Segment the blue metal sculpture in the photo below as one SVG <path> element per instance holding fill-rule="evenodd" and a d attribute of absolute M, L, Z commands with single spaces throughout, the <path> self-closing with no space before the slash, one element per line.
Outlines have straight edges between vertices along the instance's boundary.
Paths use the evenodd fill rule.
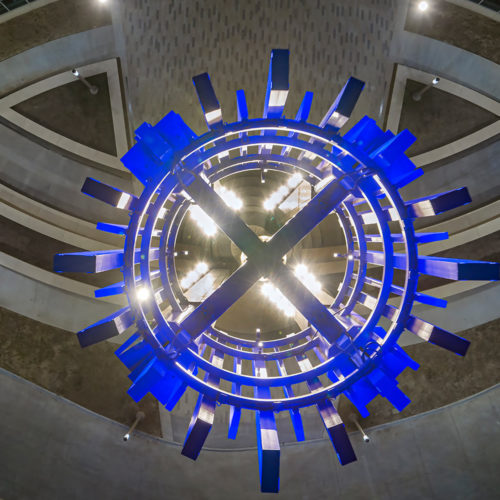
<path fill-rule="evenodd" d="M 411 401 L 398 387 L 397 376 L 407 367 L 417 370 L 418 366 L 397 344 L 404 328 L 422 339 L 464 356 L 470 342 L 410 314 L 414 301 L 445 308 L 446 301 L 416 291 L 419 273 L 455 280 L 499 280 L 499 264 L 418 255 L 418 243 L 447 239 L 447 233 L 415 233 L 413 219 L 438 214 L 471 201 L 466 188 L 404 202 L 397 190 L 423 174 L 404 154 L 415 138 L 406 130 L 396 135 L 382 130 L 366 116 L 341 137 L 339 130 L 350 117 L 364 83 L 351 77 L 318 126 L 307 122 L 313 95 L 307 92 L 294 120 L 282 116 L 288 92 L 288 50 L 272 51 L 263 117 L 249 120 L 244 91 L 237 91 L 238 122 L 224 123 L 221 108 L 207 73 L 193 78 L 209 131 L 199 137 L 172 111 L 155 126 L 145 123 L 136 130 L 137 143 L 121 160 L 145 187 L 139 198 L 93 179 L 86 179 L 82 192 L 130 213 L 130 225 L 98 224 L 99 229 L 126 236 L 124 249 L 56 255 L 54 266 L 56 271 L 100 272 L 121 267 L 125 280 L 96 291 L 96 296 L 126 293 L 130 305 L 77 333 L 82 348 L 115 336 L 133 326 L 136 331 L 115 353 L 130 370 L 132 385 L 128 393 L 138 402 L 149 391 L 168 409 L 172 410 L 188 386 L 200 393 L 181 453 L 195 460 L 211 428 L 218 403 L 230 406 L 228 437 L 235 439 L 243 407 L 255 411 L 261 486 L 263 492 L 278 492 L 280 450 L 275 413 L 288 409 L 298 441 L 305 438 L 299 409 L 316 404 L 342 466 L 357 459 L 344 426 L 331 400 L 342 393 L 366 416 L 366 405 L 380 393 L 400 411 Z M 243 171 L 260 170 L 280 171 L 315 187 L 316 195 L 266 242 L 257 236 L 213 189 L 216 182 Z M 215 224 L 241 249 L 247 260 L 199 305 L 190 305 L 176 275 L 174 247 L 179 227 L 189 209 L 197 205 L 208 223 Z M 264 276 L 309 323 L 305 329 L 275 340 L 243 340 L 213 327 L 216 320 Z M 347 252 L 345 275 L 335 298 L 326 307 L 282 258 L 331 212 L 336 213 L 344 233 Z M 367 275 L 368 264 L 384 268 L 380 281 Z M 405 287 L 393 284 L 394 268 L 405 272 Z M 308 388 L 306 394 L 294 394 L 293 385 L 305 382 Z M 281 388 L 282 398 L 271 397 L 271 388 Z M 245 385 L 254 388 L 254 397 L 242 394 Z M 242 368 L 244 359 L 252 367 L 251 373 Z M 374 235 L 364 232 L 368 225 L 376 228 Z M 272 364 L 280 376 L 268 376 Z M 400 300 L 388 303 L 391 294 Z M 207 271 L 206 265 L 193 279 Z"/>

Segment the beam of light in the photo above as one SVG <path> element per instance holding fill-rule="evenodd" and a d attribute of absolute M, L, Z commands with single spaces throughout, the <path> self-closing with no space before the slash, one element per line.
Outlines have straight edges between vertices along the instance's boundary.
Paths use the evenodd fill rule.
<path fill-rule="evenodd" d="M 310 272 L 306 265 L 302 264 L 299 264 L 294 271 L 295 274 L 308 289 L 313 293 L 318 293 L 321 289 L 321 283 L 315 278 L 314 274 Z"/>
<path fill-rule="evenodd" d="M 211 218 L 197 205 L 192 205 L 189 209 L 191 217 L 203 232 L 208 236 L 214 236 L 217 231 L 217 226 Z"/>
<path fill-rule="evenodd" d="M 231 190 L 229 190 L 223 186 L 219 186 L 216 191 L 226 204 L 229 207 L 233 210 L 238 211 L 243 207 L 243 203 L 241 199 Z"/>
<path fill-rule="evenodd" d="M 143 287 L 138 288 L 136 292 L 136 296 L 139 302 L 143 302 L 147 300 L 150 296 L 150 290 L 145 286 L 141 286 Z"/>
<path fill-rule="evenodd" d="M 180 282 L 180 285 L 183 290 L 189 289 L 193 284 L 200 280 L 201 277 L 207 273 L 209 269 L 207 264 L 204 262 L 198 262 L 195 268 L 188 272 L 187 275 L 182 278 Z"/>
<path fill-rule="evenodd" d="M 280 290 L 270 283 L 266 282 L 262 285 L 261 290 L 264 296 L 269 299 L 269 301 L 276 305 L 287 317 L 293 317 L 295 314 L 295 308 L 286 297 L 282 294 Z"/>
<path fill-rule="evenodd" d="M 294 173 L 288 180 L 286 184 L 281 186 L 275 191 L 264 201 L 263 206 L 265 210 L 269 211 L 273 210 L 285 199 L 299 186 L 303 179 L 301 173 Z"/>

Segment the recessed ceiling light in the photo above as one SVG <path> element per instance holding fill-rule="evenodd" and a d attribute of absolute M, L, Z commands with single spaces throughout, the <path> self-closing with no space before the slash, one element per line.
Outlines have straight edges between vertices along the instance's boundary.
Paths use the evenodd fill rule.
<path fill-rule="evenodd" d="M 429 5 L 427 1 L 420 1 L 418 5 L 418 9 L 423 12 L 424 11 L 426 11 L 428 9 Z"/>

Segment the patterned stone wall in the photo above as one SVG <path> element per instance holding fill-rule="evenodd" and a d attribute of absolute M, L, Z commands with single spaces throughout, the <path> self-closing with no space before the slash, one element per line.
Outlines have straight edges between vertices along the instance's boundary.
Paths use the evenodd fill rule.
<path fill-rule="evenodd" d="M 294 116 L 304 92 L 309 90 L 315 93 L 311 117 L 312 121 L 319 121 L 348 77 L 353 75 L 367 82 L 363 96 L 358 105 L 366 113 L 377 119 L 391 78 L 392 67 L 388 55 L 394 28 L 395 10 L 400 4 L 394 0 L 276 0 L 272 1 L 250 0 L 122 0 L 119 6 L 128 69 L 126 76 L 135 127 L 145 120 L 154 123 L 171 109 L 181 114 L 194 130 L 201 133 L 205 128 L 191 79 L 194 75 L 207 71 L 211 74 L 213 84 L 223 108 L 225 121 L 236 120 L 235 90 L 242 88 L 246 89 L 250 116 L 262 114 L 270 52 L 274 48 L 289 48 L 291 52 L 290 67 L 290 94 L 285 112 L 287 116 Z"/>

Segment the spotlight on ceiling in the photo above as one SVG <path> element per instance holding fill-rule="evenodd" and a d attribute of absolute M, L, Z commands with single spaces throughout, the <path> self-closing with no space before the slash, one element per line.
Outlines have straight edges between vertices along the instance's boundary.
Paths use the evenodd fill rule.
<path fill-rule="evenodd" d="M 418 5 L 418 9 L 422 12 L 426 11 L 428 9 L 429 5 L 427 1 L 420 1 Z"/>
<path fill-rule="evenodd" d="M 439 77 L 434 77 L 433 81 L 432 79 L 432 84 L 435 85 L 437 85 L 439 83 L 440 79 Z"/>

